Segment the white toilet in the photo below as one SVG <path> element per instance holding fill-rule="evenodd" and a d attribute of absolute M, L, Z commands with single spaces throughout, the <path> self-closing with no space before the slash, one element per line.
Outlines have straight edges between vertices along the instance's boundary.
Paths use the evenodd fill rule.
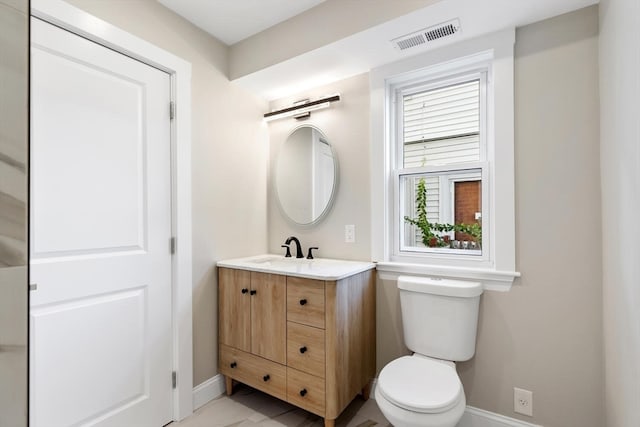
<path fill-rule="evenodd" d="M 474 356 L 479 303 L 482 287 L 481 283 L 403 276 L 399 276 L 397 284 L 399 288 L 405 344 L 415 354 L 398 358 L 385 366 L 380 373 L 375 389 L 375 400 L 384 415 L 395 427 L 455 427 L 465 411 L 466 402 L 463 387 L 457 374 L 454 361 L 467 361 Z"/>

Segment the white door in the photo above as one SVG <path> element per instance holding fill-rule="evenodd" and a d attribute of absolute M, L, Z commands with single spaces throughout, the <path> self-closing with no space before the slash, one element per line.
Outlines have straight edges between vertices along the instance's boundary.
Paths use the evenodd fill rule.
<path fill-rule="evenodd" d="M 38 286 L 30 295 L 30 426 L 35 427 L 54 427 L 88 425 L 128 427 L 161 426 L 172 420 L 171 258 L 169 245 L 171 228 L 170 159 L 170 76 L 163 72 L 37 19 L 32 19 L 31 132 L 31 282 Z"/>

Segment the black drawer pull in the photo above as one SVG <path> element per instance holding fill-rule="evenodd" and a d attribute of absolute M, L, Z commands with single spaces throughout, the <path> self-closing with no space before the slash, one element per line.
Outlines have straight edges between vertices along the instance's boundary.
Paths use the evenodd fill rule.
<path fill-rule="evenodd" d="M 232 362 L 230 365 L 231 368 L 235 368 L 237 367 L 237 363 L 236 362 Z"/>
<path fill-rule="evenodd" d="M 304 397 L 307 393 L 306 387 L 305 389 L 303 389 L 299 392 L 300 396 Z"/>
<path fill-rule="evenodd" d="M 301 354 L 303 354 L 307 351 L 307 347 L 305 346 L 304 346 L 299 349 L 299 350 Z"/>
<path fill-rule="evenodd" d="M 301 306 L 303 306 L 307 304 L 307 299 L 301 299 L 299 302 Z"/>
<path fill-rule="evenodd" d="M 245 294 L 249 291 L 248 290 L 247 288 L 243 288 L 241 292 L 243 293 L 241 294 Z"/>
<path fill-rule="evenodd" d="M 266 374 L 268 375 L 264 375 L 263 377 L 263 381 L 265 382 L 269 381 L 270 377 L 270 375 Z"/>
<path fill-rule="evenodd" d="M 250 295 L 254 295 L 258 292 L 255 290 L 251 290 L 250 293 Z"/>

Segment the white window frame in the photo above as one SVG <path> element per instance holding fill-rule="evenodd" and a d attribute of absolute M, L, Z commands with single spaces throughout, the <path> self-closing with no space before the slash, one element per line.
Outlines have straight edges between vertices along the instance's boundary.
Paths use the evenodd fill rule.
<path fill-rule="evenodd" d="M 519 274 L 515 270 L 514 131 L 514 92 L 513 48 L 515 41 L 515 29 L 510 29 L 478 38 L 464 41 L 371 70 L 371 121 L 372 152 L 371 156 L 372 259 L 378 263 L 377 268 L 381 279 L 395 279 L 398 275 L 406 274 L 480 281 L 486 289 L 508 291 Z M 483 182 L 487 182 L 487 192 L 483 183 L 483 253 L 482 257 L 434 253 L 418 256 L 400 253 L 398 242 L 399 213 L 398 192 L 399 173 L 395 166 L 398 153 L 395 141 L 399 127 L 391 103 L 398 89 L 471 73 L 483 69 L 487 70 L 486 119 L 487 129 L 481 129 L 481 138 L 486 137 L 484 155 L 480 162 Z M 448 165 L 438 170 L 454 170 L 456 165 Z M 462 169 L 471 169 L 470 164 L 463 164 Z M 413 168 L 412 173 L 422 168 Z"/>
<path fill-rule="evenodd" d="M 432 79 L 426 70 L 424 80 L 417 83 L 400 80 L 396 83 L 392 78 L 388 83 L 387 93 L 391 96 L 386 100 L 389 104 L 390 119 L 395 125 L 395 132 L 387 143 L 392 145 L 391 150 L 393 156 L 391 160 L 394 178 L 393 201 L 394 211 L 392 223 L 392 246 L 390 260 L 400 262 L 406 261 L 419 263 L 428 262 L 449 263 L 471 261 L 475 264 L 481 260 L 484 267 L 490 265 L 488 250 L 482 250 L 480 255 L 466 251 L 437 248 L 432 248 L 413 250 L 402 242 L 404 224 L 401 206 L 405 199 L 400 183 L 401 177 L 428 173 L 446 173 L 475 169 L 479 169 L 482 177 L 482 214 L 489 217 L 489 193 L 488 170 L 491 164 L 486 160 L 489 142 L 487 105 L 491 103 L 492 87 L 487 77 L 491 70 L 491 61 L 482 61 L 464 66 L 452 71 L 443 78 L 436 77 Z M 479 159 L 475 162 L 456 163 L 418 168 L 404 168 L 403 124 L 404 114 L 402 100 L 404 96 L 424 92 L 471 81 L 480 80 L 479 136 Z M 483 224 L 483 243 L 490 247 L 490 238 L 485 241 L 485 235 L 490 236 L 490 229 Z M 440 190 L 442 196 L 442 184 Z M 443 204 L 441 199 L 441 210 Z"/>

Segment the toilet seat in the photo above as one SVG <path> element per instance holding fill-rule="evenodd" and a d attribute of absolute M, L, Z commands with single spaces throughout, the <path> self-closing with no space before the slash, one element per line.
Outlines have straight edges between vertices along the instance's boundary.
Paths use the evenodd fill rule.
<path fill-rule="evenodd" d="M 405 356 L 391 362 L 382 369 L 376 386 L 383 397 L 398 407 L 414 412 L 423 413 L 440 413 L 448 411 L 456 405 L 464 395 L 461 383 L 455 368 L 441 361 L 417 356 Z"/>

